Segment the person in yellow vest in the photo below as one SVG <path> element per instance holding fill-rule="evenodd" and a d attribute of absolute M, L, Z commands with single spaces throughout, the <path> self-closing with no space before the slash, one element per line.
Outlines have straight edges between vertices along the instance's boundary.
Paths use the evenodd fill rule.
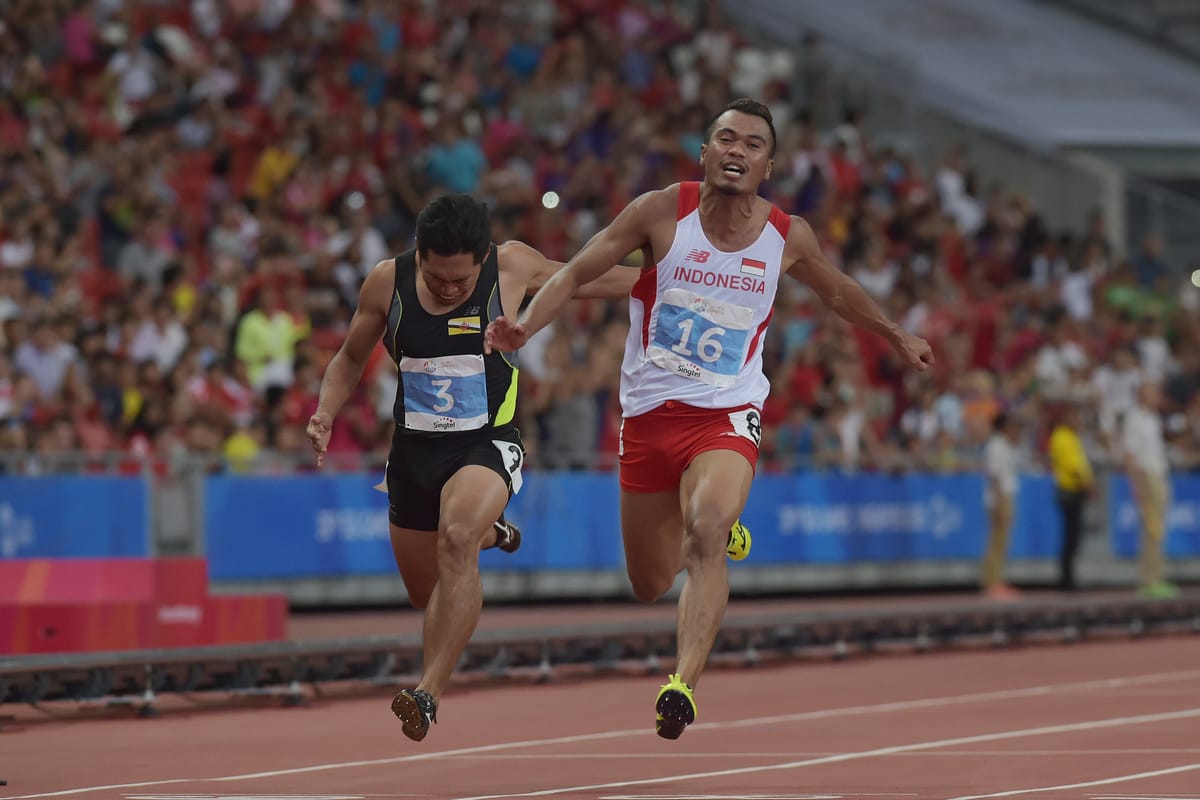
<path fill-rule="evenodd" d="M 1082 537 L 1084 506 L 1094 487 L 1094 475 L 1080 436 L 1080 413 L 1076 406 L 1070 405 L 1065 408 L 1052 432 L 1048 443 L 1049 459 L 1057 492 L 1057 500 L 1063 519 L 1063 536 L 1059 562 L 1059 589 L 1072 592 L 1076 587 L 1074 561 Z"/>
<path fill-rule="evenodd" d="M 1147 382 L 1139 387 L 1137 402 L 1124 415 L 1121 427 L 1121 446 L 1124 462 L 1141 519 L 1140 554 L 1140 593 L 1150 598 L 1171 598 L 1178 595 L 1178 588 L 1165 580 L 1164 548 L 1167 529 L 1167 516 L 1170 505 L 1170 473 L 1160 415 L 1161 393 L 1158 384 Z"/>

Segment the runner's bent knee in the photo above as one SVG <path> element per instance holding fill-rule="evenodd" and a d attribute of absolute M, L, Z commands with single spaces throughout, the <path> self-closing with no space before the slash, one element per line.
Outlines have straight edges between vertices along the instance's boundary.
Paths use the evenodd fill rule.
<path fill-rule="evenodd" d="M 478 558 L 482 533 L 466 523 L 449 522 L 438 532 L 438 562 L 442 567 L 451 569 L 464 567 L 471 561 Z"/>
<path fill-rule="evenodd" d="M 674 573 L 651 573 L 629 574 L 630 580 L 634 595 L 641 602 L 653 602 L 662 597 L 670 589 L 674 582 Z"/>
<path fill-rule="evenodd" d="M 724 562 L 730 529 L 738 515 L 735 509 L 722 508 L 721 504 L 702 498 L 694 498 L 691 506 L 685 516 L 685 526 L 683 548 L 685 563 L 690 564 L 720 561 Z"/>

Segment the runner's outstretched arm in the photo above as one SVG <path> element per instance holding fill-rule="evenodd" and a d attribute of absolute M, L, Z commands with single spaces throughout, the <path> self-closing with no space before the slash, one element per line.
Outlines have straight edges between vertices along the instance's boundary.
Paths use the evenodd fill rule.
<path fill-rule="evenodd" d="M 485 349 L 518 350 L 534 334 L 556 317 L 559 310 L 582 286 L 596 280 L 631 253 L 646 244 L 653 221 L 664 212 L 672 213 L 675 201 L 668 190 L 656 190 L 643 195 L 631 202 L 609 225 L 594 236 L 575 257 L 548 279 L 517 322 L 501 317 L 489 325 L 485 339 Z"/>
<path fill-rule="evenodd" d="M 542 289 L 550 278 L 566 266 L 561 262 L 549 260 L 540 251 L 522 242 L 509 240 L 498 247 L 498 258 L 500 270 L 505 276 L 505 285 L 511 287 L 514 281 L 520 285 L 525 296 L 533 296 Z M 628 296 L 640 273 L 639 268 L 619 266 L 611 268 L 596 279 L 578 287 L 572 297 L 577 298 L 611 298 Z"/>
<path fill-rule="evenodd" d="M 611 268 L 599 277 L 578 287 L 571 296 L 576 299 L 600 299 L 625 297 L 629 295 L 640 274 L 640 268 L 618 265 Z M 545 260 L 546 268 L 532 277 L 526 288 L 526 295 L 533 296 L 542 289 L 551 277 L 566 266 L 563 262 Z"/>
<path fill-rule="evenodd" d="M 392 261 L 379 262 L 369 273 L 360 290 L 359 303 L 350 323 L 347 335 L 341 347 L 328 364 L 321 383 L 317 409 L 308 422 L 306 433 L 316 454 L 317 466 L 322 466 L 331 431 L 333 421 L 361 379 L 367 360 L 386 329 L 387 313 L 391 298 L 393 274 L 391 267 Z"/>
<path fill-rule="evenodd" d="M 787 244 L 787 255 L 795 259 L 786 269 L 789 275 L 811 287 L 826 306 L 850 323 L 883 336 L 910 366 L 921 372 L 933 363 L 932 349 L 924 339 L 909 334 L 893 321 L 889 319 L 862 286 L 849 276 L 826 261 L 810 225 L 800 218 L 792 217 Z"/>

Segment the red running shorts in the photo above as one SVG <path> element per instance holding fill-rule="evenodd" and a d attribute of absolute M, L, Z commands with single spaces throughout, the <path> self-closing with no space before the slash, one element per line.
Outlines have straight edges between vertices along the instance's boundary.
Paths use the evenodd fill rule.
<path fill-rule="evenodd" d="M 762 433 L 761 413 L 751 405 L 729 409 L 701 409 L 676 401 L 668 401 L 652 411 L 622 420 L 619 447 L 620 485 L 623 490 L 638 493 L 652 493 L 678 489 L 683 473 L 695 457 L 704 452 L 716 450 L 731 450 L 744 456 L 753 470 L 756 466 Z"/>

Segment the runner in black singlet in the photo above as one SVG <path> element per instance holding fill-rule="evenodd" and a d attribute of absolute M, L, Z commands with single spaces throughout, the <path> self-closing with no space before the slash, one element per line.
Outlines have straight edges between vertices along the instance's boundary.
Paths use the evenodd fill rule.
<path fill-rule="evenodd" d="M 325 371 L 317 410 L 308 422 L 307 433 L 321 466 L 334 419 L 360 379 L 367 359 L 382 336 L 400 376 L 394 409 L 395 425 L 386 478 L 393 551 L 412 604 L 425 610 L 423 672 L 417 687 L 399 692 L 391 704 L 407 736 L 419 742 L 426 735 L 452 671 L 477 624 L 483 600 L 477 557 L 481 548 L 498 546 L 511 552 L 519 545 L 519 533 L 501 517 L 510 496 L 520 490 L 524 449 L 514 421 L 518 372 L 516 352 L 484 351 L 483 332 L 491 322 L 540 287 L 560 266 L 521 242 L 491 243 L 488 207 L 467 195 L 447 195 L 433 201 L 418 215 L 415 249 L 379 263 L 365 278 L 345 342 Z M 627 296 L 638 270 L 616 267 L 576 292 L 577 297 Z"/>

